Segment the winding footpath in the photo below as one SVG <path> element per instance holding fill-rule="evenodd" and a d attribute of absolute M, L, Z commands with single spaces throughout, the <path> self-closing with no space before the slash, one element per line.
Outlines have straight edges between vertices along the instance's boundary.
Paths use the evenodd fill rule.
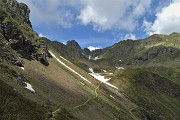
<path fill-rule="evenodd" d="M 98 95 L 97 91 L 102 83 L 102 81 L 95 89 L 94 91 L 95 95 L 93 98 L 86 99 L 88 100 L 86 101 L 82 104 L 76 106 L 72 109 L 76 109 L 82 107 L 86 105 L 92 100 L 98 97 Z"/>
<path fill-rule="evenodd" d="M 96 80 L 100 81 L 99 85 L 96 87 L 94 91 L 95 95 L 94 97 L 90 98 L 89 98 L 82 104 L 76 106 L 70 109 L 76 109 L 86 105 L 92 100 L 98 97 L 98 95 L 97 91 L 102 83 L 103 83 L 116 89 L 119 89 L 115 86 L 114 86 L 111 84 L 107 82 L 109 79 L 106 81 L 102 80 L 103 79 L 98 79 L 99 75 L 97 78 L 97 74 L 95 77 L 94 73 L 95 74 L 92 70 L 92 73 L 89 74 L 92 75 L 95 79 L 96 77 Z M 72 72 L 74 73 L 84 80 L 91 84 L 91 82 L 81 75 L 71 68 L 64 63 L 59 59 L 50 51 L 48 52 L 62 65 L 68 69 Z M 68 62 L 70 62 L 64 58 L 60 56 L 62 59 Z M 52 113 L 59 111 L 57 110 Z"/>

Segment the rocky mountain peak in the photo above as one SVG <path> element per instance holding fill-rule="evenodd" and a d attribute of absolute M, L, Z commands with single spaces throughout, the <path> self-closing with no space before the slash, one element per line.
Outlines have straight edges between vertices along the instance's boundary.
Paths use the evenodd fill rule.
<path fill-rule="evenodd" d="M 66 46 L 72 51 L 77 52 L 81 52 L 82 50 L 79 44 L 74 40 L 69 40 L 71 41 L 68 41 Z"/>
<path fill-rule="evenodd" d="M 18 3 L 17 1 L 13 0 L 3 0 L 4 3 L 7 4 L 8 8 L 7 10 L 10 14 L 12 18 L 19 20 L 20 19 L 26 23 L 31 27 L 32 27 L 31 23 L 29 19 L 30 10 L 26 4 L 22 3 Z"/>
<path fill-rule="evenodd" d="M 29 19 L 29 15 L 30 11 L 28 7 L 28 6 L 23 3 L 19 3 L 15 0 L 2 0 L 4 1 L 0 1 L 0 5 L 3 7 L 0 10 L 0 39 L 1 37 L 0 42 L 4 47 L 3 51 L 7 51 L 7 54 L 11 54 L 11 56 L 3 55 L 2 58 L 7 61 L 7 60 L 16 65 L 18 61 L 18 66 L 24 66 L 21 64 L 19 64 L 19 58 L 22 58 L 30 60 L 35 59 L 41 62 L 42 64 L 47 65 L 49 64 L 47 60 L 47 57 L 51 57 L 48 51 L 47 45 L 46 45 L 42 39 L 38 37 L 38 36 L 33 30 L 31 26 L 31 23 Z M 5 53 L 5 52 L 0 51 L 0 52 Z"/>

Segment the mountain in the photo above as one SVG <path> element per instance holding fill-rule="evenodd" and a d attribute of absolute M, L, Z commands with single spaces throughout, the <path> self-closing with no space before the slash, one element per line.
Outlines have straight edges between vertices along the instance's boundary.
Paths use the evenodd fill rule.
<path fill-rule="evenodd" d="M 164 66 L 164 63 L 165 64 L 170 67 L 173 65 L 175 66 L 180 64 L 179 62 L 180 56 L 180 34 L 178 33 L 173 33 L 169 35 L 159 35 L 155 34 L 146 39 L 133 41 L 135 40 L 127 40 L 121 41 L 117 43 L 112 46 L 102 49 L 100 49 L 90 52 L 87 48 L 83 49 L 81 49 L 78 44 L 76 50 L 70 49 L 69 50 L 69 45 L 65 45 L 61 43 L 53 42 L 49 40 L 46 39 L 46 43 L 61 54 L 61 55 L 77 65 L 81 65 L 87 68 L 84 69 L 90 68 L 88 67 L 93 67 L 100 70 L 105 69 L 113 70 L 119 67 L 131 68 L 132 67 L 145 67 L 160 66 Z M 73 40 L 74 41 L 68 41 L 68 43 L 71 42 L 77 43 Z M 72 46 L 75 47 L 77 46 Z"/>
<path fill-rule="evenodd" d="M 56 41 L 51 41 L 43 37 L 39 37 L 37 33 L 33 30 L 29 17 L 30 10 L 26 4 L 19 3 L 15 0 L 0 0 L 0 88 L 0 120 L 88 120 L 180 120 L 180 33 L 173 33 L 169 35 L 153 35 L 148 38 L 141 40 L 125 40 L 117 43 L 112 46 L 102 49 L 91 51 L 87 48 L 83 49 L 80 46 L 75 40 L 68 41 L 66 45 Z"/>

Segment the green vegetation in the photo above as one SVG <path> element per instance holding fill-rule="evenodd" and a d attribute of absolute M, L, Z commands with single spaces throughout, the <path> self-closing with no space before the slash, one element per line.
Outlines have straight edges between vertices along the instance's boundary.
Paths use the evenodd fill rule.
<path fill-rule="evenodd" d="M 9 85 L 10 83 L 17 83 L 19 82 L 12 79 L 14 79 L 16 74 L 17 74 L 15 70 L 6 63 L 1 63 L 0 66 L 0 77 L 1 75 L 0 82 L 0 96 L 1 100 L 0 105 L 0 114 L 1 112 L 0 119 L 3 120 L 15 120 L 19 119 L 24 120 L 22 119 L 30 120 L 35 119 L 40 120 L 45 119 L 45 114 L 47 111 L 45 107 L 38 104 L 26 98 L 18 92 L 19 91 Z M 8 82 L 9 84 L 7 84 Z"/>
<path fill-rule="evenodd" d="M 139 68 L 137 69 L 129 69 L 122 71 L 117 71 L 116 73 L 116 77 L 111 81 L 115 84 L 120 86 L 118 87 L 126 94 L 127 94 L 130 101 L 137 106 L 139 106 L 132 109 L 131 108 L 132 113 L 141 119 L 145 118 L 154 119 L 172 119 L 176 120 L 180 118 L 180 100 L 179 102 L 180 94 L 180 86 L 169 79 L 161 76 L 166 73 L 166 71 L 162 71 L 158 73 L 157 72 L 158 67 L 153 70 L 153 68 Z"/>
<path fill-rule="evenodd" d="M 36 32 L 34 32 L 28 19 L 29 15 L 27 6 L 23 4 L 18 4 L 15 0 L 10 4 L 11 0 L 6 3 L 0 0 L 0 23 L 2 26 L 0 29 L 0 111 L 0 120 L 46 120 L 106 120 L 180 120 L 180 33 L 173 33 L 169 35 L 153 35 L 143 40 L 125 40 L 107 48 L 91 52 L 87 49 L 82 49 L 77 42 L 73 40 L 68 42 L 67 45 L 57 42 L 53 42 L 45 38 L 39 38 Z M 112 79 L 108 82 L 118 87 L 117 90 L 95 80 L 92 76 L 88 74 L 90 67 L 96 72 Z M 89 80 L 92 84 L 88 83 L 71 71 L 59 63 L 56 59 L 49 57 L 48 49 L 55 54 L 62 62 Z M 25 82 L 30 83 L 35 91 L 35 93 L 25 88 L 26 86 Z M 23 8 L 25 13 L 18 12 Z M 12 35 L 12 29 L 17 36 Z M 118 69 L 115 67 L 124 67 L 124 69 Z M 98 56 L 101 59 L 93 59 Z M 48 64 L 42 65 L 42 61 Z M 20 68 L 24 65 L 24 70 Z M 3 30 L 8 32 L 4 34 Z"/>

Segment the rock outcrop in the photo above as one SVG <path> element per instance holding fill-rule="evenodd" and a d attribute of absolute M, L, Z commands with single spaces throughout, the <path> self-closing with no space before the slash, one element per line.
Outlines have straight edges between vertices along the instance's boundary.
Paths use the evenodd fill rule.
<path fill-rule="evenodd" d="M 70 40 L 72 41 L 68 41 L 66 47 L 67 45 L 67 48 L 75 54 L 79 56 L 82 52 L 82 50 L 80 46 L 75 40 Z"/>
<path fill-rule="evenodd" d="M 31 23 L 29 19 L 29 15 L 30 11 L 27 5 L 23 4 L 24 3 L 19 3 L 14 0 L 3 0 L 3 3 L 0 4 L 5 4 L 6 8 L 2 11 L 1 12 L 5 14 L 0 15 L 0 29 L 1 45 L 1 49 L 4 49 L 4 52 L 2 54 L 2 59 L 6 60 L 11 61 L 14 65 L 23 66 L 23 64 L 22 60 L 19 60 L 18 57 L 19 55 L 19 58 L 24 58 L 30 60 L 36 59 L 45 65 L 49 65 L 47 58 L 52 56 L 49 54 L 47 46 L 42 39 L 38 37 L 38 36 L 33 30 L 31 27 Z M 31 34 L 27 34 L 26 29 L 21 26 L 24 26 L 22 25 L 30 27 L 28 28 L 31 32 Z M 16 23 L 17 20 L 20 20 L 19 24 Z"/>
<path fill-rule="evenodd" d="M 32 27 L 31 23 L 29 19 L 29 16 L 30 10 L 27 5 L 23 3 L 19 3 L 14 0 L 3 0 L 4 3 L 8 5 L 8 10 L 7 10 L 10 14 L 13 19 L 18 19 L 16 20 L 20 19 Z"/>

